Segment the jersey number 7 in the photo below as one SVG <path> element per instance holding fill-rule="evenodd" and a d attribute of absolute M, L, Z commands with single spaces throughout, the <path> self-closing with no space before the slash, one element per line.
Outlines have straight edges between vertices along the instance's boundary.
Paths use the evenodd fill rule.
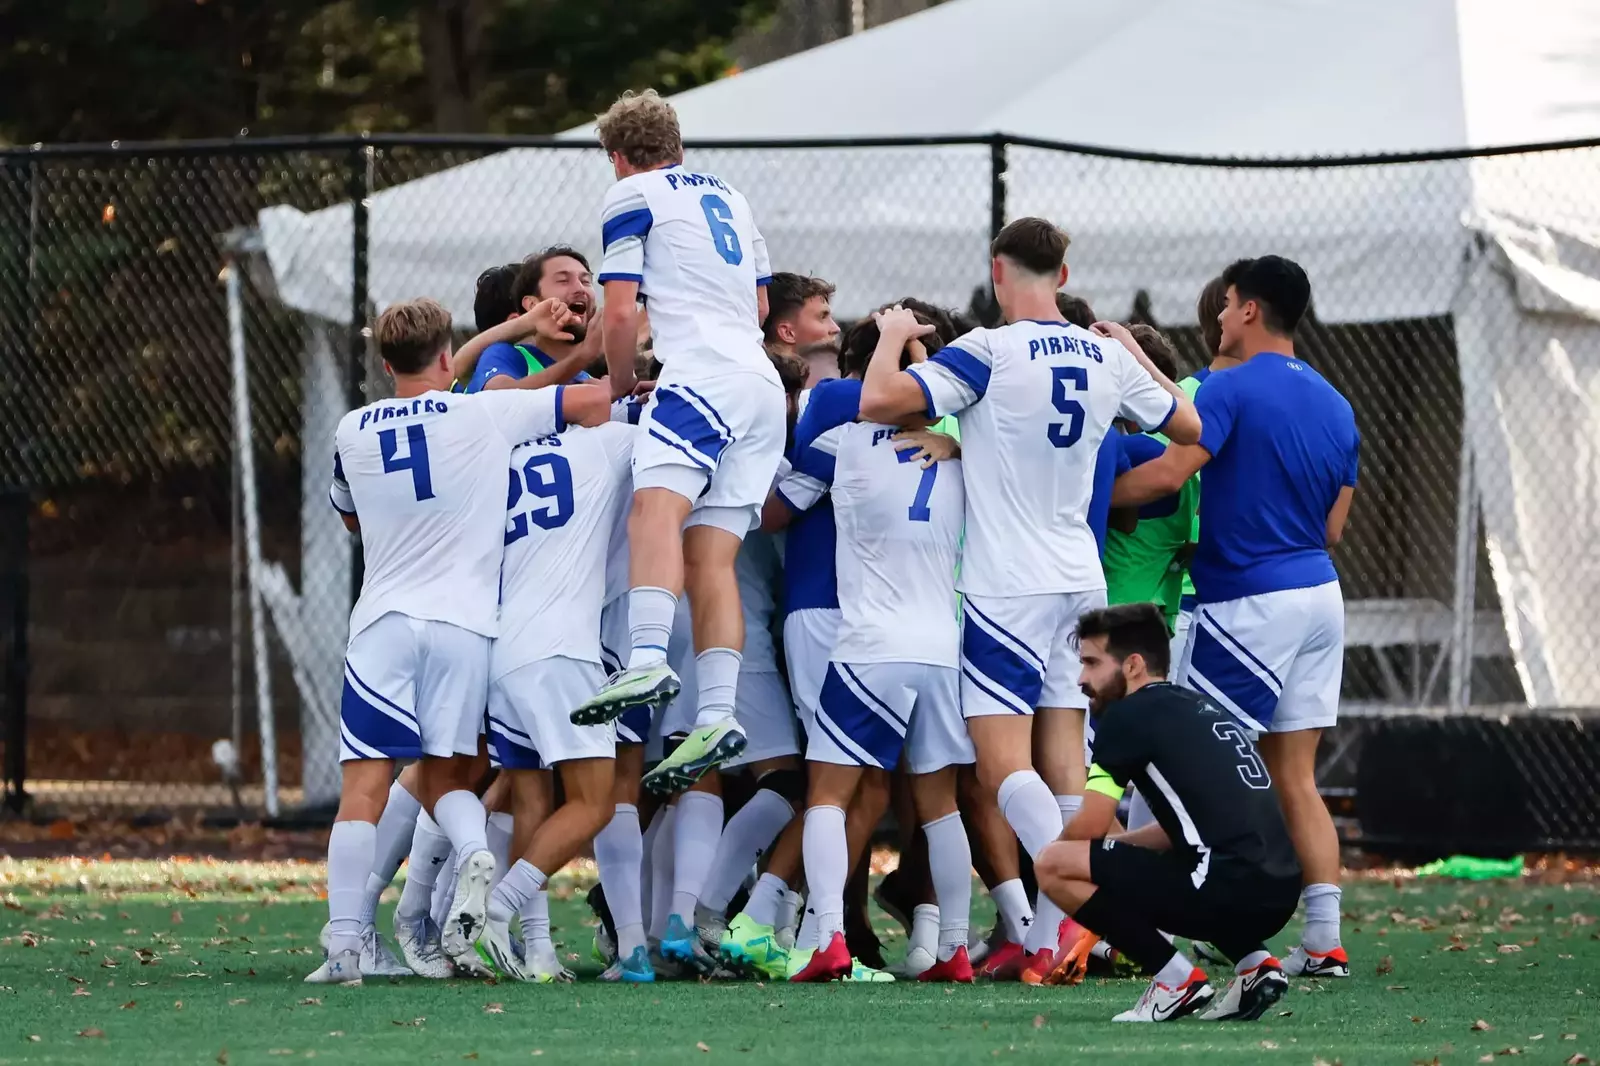
<path fill-rule="evenodd" d="M 931 509 L 928 505 L 938 473 L 938 464 L 935 463 L 923 469 L 916 493 L 908 512 L 908 520 L 916 522 L 931 522 Z M 913 450 L 897 452 L 898 461 L 903 464 L 913 461 Z"/>
<path fill-rule="evenodd" d="M 403 456 L 398 455 L 398 429 L 380 430 L 378 434 L 383 469 L 385 473 L 409 470 L 412 477 L 415 499 L 419 501 L 434 499 L 428 449 L 424 426 L 420 424 L 412 424 L 406 427 L 407 454 Z"/>

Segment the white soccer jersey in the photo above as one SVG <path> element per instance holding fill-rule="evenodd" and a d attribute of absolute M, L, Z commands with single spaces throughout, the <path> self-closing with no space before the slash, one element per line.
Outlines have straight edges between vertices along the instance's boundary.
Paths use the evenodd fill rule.
<path fill-rule="evenodd" d="M 496 635 L 507 462 L 515 442 L 562 430 L 560 386 L 541 390 L 497 390 L 468 395 L 434 391 L 415 398 L 382 400 L 345 414 L 337 427 L 331 501 L 337 509 L 360 520 L 364 562 L 363 588 L 349 620 L 351 639 L 387 612 L 450 623 L 486 636 Z"/>
<path fill-rule="evenodd" d="M 511 453 L 509 504 L 504 515 L 504 558 L 501 579 L 501 632 L 491 651 L 491 681 L 536 660 L 557 656 L 600 663 L 600 629 L 612 530 L 626 519 L 631 493 L 631 462 L 634 428 L 618 422 L 591 428 L 580 428 L 522 443 Z"/>
<path fill-rule="evenodd" d="M 813 446 L 825 450 L 836 445 L 832 496 L 837 533 L 836 554 L 841 621 L 832 657 L 836 663 L 908 662 L 956 668 L 960 643 L 954 580 L 965 507 L 962 462 L 953 459 L 924 468 L 906 452 L 897 452 L 891 439 L 897 428 L 869 423 L 850 423 L 819 437 Z"/>
<path fill-rule="evenodd" d="M 734 566 L 745 630 L 741 670 L 754 673 L 776 672 L 778 668 L 772 626 L 776 608 L 777 589 L 782 580 L 782 563 L 779 536 L 755 530 L 746 536 L 736 557 Z"/>
<path fill-rule="evenodd" d="M 1176 408 L 1176 402 L 1120 343 L 1062 322 L 1023 321 L 992 329 L 976 329 L 909 369 L 925 390 L 929 418 L 958 413 L 968 504 L 965 549 L 960 591 L 985 596 L 1017 596 L 1105 589 L 1105 581 L 1094 536 L 1086 521 L 1099 445 L 1116 417 L 1128 417 L 1147 429 L 1161 428 Z"/>
<path fill-rule="evenodd" d="M 633 280 L 647 300 L 655 354 L 665 365 L 683 359 L 723 366 L 730 364 L 777 379 L 762 345 L 762 333 L 757 317 L 757 287 L 769 283 L 771 272 L 766 246 L 743 195 L 713 175 L 689 172 L 680 165 L 633 175 L 617 182 L 608 192 L 603 205 L 603 256 L 598 281 Z"/>

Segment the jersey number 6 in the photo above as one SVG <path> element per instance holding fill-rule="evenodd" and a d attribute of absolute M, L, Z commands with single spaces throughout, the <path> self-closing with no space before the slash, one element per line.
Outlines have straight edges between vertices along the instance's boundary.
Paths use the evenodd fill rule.
<path fill-rule="evenodd" d="M 705 194 L 700 201 L 713 241 L 719 254 L 728 264 L 736 266 L 742 263 L 742 249 L 738 235 L 732 225 L 733 215 L 728 203 L 716 194 Z"/>
<path fill-rule="evenodd" d="M 1087 372 L 1085 368 L 1074 366 L 1055 366 L 1051 368 L 1052 378 L 1052 402 L 1055 410 L 1069 419 L 1066 423 L 1051 423 L 1047 428 L 1047 437 L 1055 448 L 1069 448 L 1078 441 L 1082 434 L 1085 416 L 1084 408 L 1079 401 L 1067 397 L 1068 382 L 1078 392 L 1087 390 Z"/>
<path fill-rule="evenodd" d="M 563 456 L 554 454 L 532 456 L 524 465 L 520 477 L 517 471 L 511 471 L 508 510 L 514 509 L 523 495 L 525 485 L 528 495 L 551 501 L 548 507 L 513 515 L 505 531 L 504 544 L 509 545 L 529 534 L 529 520 L 542 529 L 551 530 L 564 526 L 574 514 L 573 487 L 570 465 Z"/>

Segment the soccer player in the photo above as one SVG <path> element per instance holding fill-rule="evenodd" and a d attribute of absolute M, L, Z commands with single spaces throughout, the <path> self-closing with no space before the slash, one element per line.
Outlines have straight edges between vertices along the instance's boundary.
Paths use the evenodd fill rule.
<path fill-rule="evenodd" d="M 1164 428 L 1175 440 L 1198 440 L 1199 420 L 1190 401 L 1138 352 L 1064 321 L 1054 299 L 1067 277 L 1067 236 L 1045 219 L 1021 218 L 1007 225 L 993 242 L 992 281 L 1007 325 L 973 331 L 906 371 L 898 370 L 899 351 L 910 337 L 926 331 L 909 315 L 884 315 L 881 339 L 862 386 L 861 417 L 878 422 L 959 414 L 967 495 L 965 547 L 959 587 L 963 598 L 962 706 L 977 753 L 978 776 L 1031 856 L 1037 857 L 1079 805 L 1085 777 L 1083 696 L 1076 683 L 1078 665 L 1071 634 L 1079 614 L 1105 603 L 1105 583 L 1087 516 L 1097 450 L 1115 417 L 1131 418 L 1144 428 Z M 1062 914 L 1041 895 L 1026 946 L 1034 970 L 1048 970 L 1062 931 Z"/>
<path fill-rule="evenodd" d="M 579 251 L 566 246 L 551 246 L 520 263 L 507 292 L 511 313 L 486 325 L 479 321 L 479 332 L 452 356 L 452 372 L 468 393 L 490 388 L 503 388 L 524 377 L 538 376 L 532 388 L 589 378 L 584 370 L 600 353 L 600 332 L 595 326 L 596 303 L 589 263 Z M 577 318 L 562 335 L 539 335 L 526 312 L 538 303 L 551 299 L 561 300 Z M 499 283 L 499 275 L 489 271 L 480 282 L 492 287 Z M 474 303 L 493 304 L 489 293 L 479 293 L 483 299 Z"/>
<path fill-rule="evenodd" d="M 733 565 L 745 534 L 755 526 L 785 448 L 785 402 L 782 384 L 760 342 L 770 271 L 766 248 L 744 197 L 717 176 L 685 170 L 676 114 L 654 91 L 624 94 L 598 121 L 598 134 L 618 177 L 603 206 L 604 345 L 614 397 L 628 395 L 634 383 L 637 300 L 648 297 L 654 352 L 664 367 L 641 420 L 634 458 L 634 500 L 629 522 L 631 569 L 629 604 L 631 648 L 626 668 L 572 713 L 577 722 L 608 721 L 639 704 L 663 704 L 680 686 L 665 659 L 678 595 L 687 591 L 694 620 L 697 679 L 695 730 L 645 777 L 645 786 L 662 794 L 687 788 L 709 769 L 739 755 L 747 741 L 733 716 L 744 629 Z"/>
<path fill-rule="evenodd" d="M 831 302 L 836 287 L 822 279 L 786 272 L 776 272 L 767 287 L 768 313 L 763 325 L 764 342 L 768 351 L 774 354 L 799 356 L 805 361 L 807 372 L 804 388 L 809 390 L 821 381 L 838 376 L 836 342 L 841 330 L 832 315 Z"/>
<path fill-rule="evenodd" d="M 905 755 L 918 819 L 927 838 L 939 911 L 937 962 L 920 975 L 921 981 L 972 981 L 967 951 L 972 856 L 956 803 L 956 769 L 974 760 L 960 712 L 957 666 L 960 641 L 953 582 L 965 502 L 958 459 L 924 465 L 913 461 L 914 451 L 895 449 L 896 426 L 858 422 L 860 390 L 851 381 L 814 400 L 813 417 L 821 434 L 811 448 L 834 451 L 830 461 L 813 462 L 810 450 L 797 453 L 797 462 L 820 481 L 830 482 L 837 525 L 841 623 L 808 742 L 810 773 L 804 843 L 809 915 L 815 912 L 820 950 L 791 954 L 790 981 L 828 981 L 852 974 L 853 963 L 844 933 L 844 892 L 852 857 L 846 831 L 846 810 L 867 771 L 892 772 Z M 910 339 L 903 357 L 908 363 L 925 356 L 921 343 Z"/>
<path fill-rule="evenodd" d="M 1301 875 L 1268 772 L 1240 723 L 1199 694 L 1166 683 L 1169 642 L 1163 615 L 1154 604 L 1125 604 L 1086 613 L 1077 626 L 1084 689 L 1095 721 L 1094 762 L 1083 806 L 1066 829 L 1065 839 L 1044 849 L 1036 865 L 1041 888 L 1079 922 L 1155 975 L 1135 1007 L 1113 1019 L 1130 1022 L 1170 1021 L 1204 1008 L 1215 996 L 1206 976 L 1159 931 L 1212 941 L 1237 962 L 1236 977 L 1206 1017 L 1215 1020 L 1256 1020 L 1287 991 L 1287 979 L 1264 945 L 1294 914 Z M 1148 797 L 1156 820 L 1145 828 L 1114 835 L 1117 803 L 1130 782 Z"/>
<path fill-rule="evenodd" d="M 501 973 L 542 983 L 573 979 L 545 941 L 543 952 L 528 951 L 521 961 L 512 952 L 507 930 L 511 915 L 522 913 L 525 938 L 532 923 L 524 908 L 543 889 L 549 873 L 557 871 L 610 822 L 615 813 L 614 788 L 615 733 L 612 725 L 574 725 L 567 711 L 603 684 L 600 632 L 611 529 L 625 521 L 634 427 L 616 422 L 523 442 L 511 453 L 509 508 L 504 530 L 501 630 L 490 655 L 489 735 L 510 782 L 514 820 L 513 854 L 520 856 L 490 895 L 487 924 L 478 943 L 479 953 Z M 622 946 L 622 980 L 654 980 L 641 940 Z M 536 774 L 552 766 L 560 773 L 565 802 L 540 822 L 548 802 Z"/>
<path fill-rule="evenodd" d="M 1116 502 L 1138 505 L 1174 491 L 1203 467 L 1200 538 L 1191 569 L 1199 604 L 1179 680 L 1206 696 L 1259 735 L 1259 747 L 1273 778 L 1305 876 L 1306 926 L 1302 944 L 1284 961 L 1286 973 L 1348 977 L 1348 958 L 1340 942 L 1339 852 L 1336 831 L 1315 783 L 1315 758 L 1321 732 L 1335 724 L 1342 672 L 1344 611 L 1339 582 L 1328 549 L 1341 539 L 1357 479 L 1360 438 L 1350 403 L 1294 352 L 1294 332 L 1310 303 L 1311 285 L 1300 266 L 1279 256 L 1236 261 L 1221 275 L 1227 286 L 1219 352 L 1242 364 L 1211 376 L 1196 395 L 1205 428 L 1198 444 L 1170 446 L 1161 458 L 1133 469 L 1117 483 Z"/>
<path fill-rule="evenodd" d="M 327 959 L 307 980 L 313 983 L 358 983 L 364 885 L 375 864 L 376 825 L 390 790 L 395 759 L 420 758 L 419 799 L 461 854 L 452 909 L 442 938 L 448 955 L 463 955 L 481 927 L 494 863 L 485 843 L 486 815 L 471 778 L 487 687 L 490 639 L 496 631 L 506 461 L 516 441 L 553 432 L 568 422 L 597 423 L 609 416 L 609 395 L 597 385 L 468 397 L 449 394 L 450 315 L 433 300 L 398 303 L 379 316 L 375 330 L 380 353 L 395 383 L 396 396 L 348 413 L 337 426 L 331 500 L 351 530 L 363 535 L 365 569 L 362 590 L 352 612 L 341 708 L 342 799 L 329 842 Z"/>

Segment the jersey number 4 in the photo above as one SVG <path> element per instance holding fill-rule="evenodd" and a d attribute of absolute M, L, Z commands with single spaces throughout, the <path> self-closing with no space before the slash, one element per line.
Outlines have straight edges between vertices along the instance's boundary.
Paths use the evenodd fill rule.
<path fill-rule="evenodd" d="M 1068 398 L 1068 384 L 1077 392 L 1087 391 L 1088 383 L 1086 368 L 1074 366 L 1055 366 L 1051 368 L 1052 378 L 1052 401 L 1054 408 L 1069 419 L 1064 423 L 1050 423 L 1047 428 L 1047 437 L 1055 448 L 1068 448 L 1075 444 L 1082 436 L 1085 414 L 1082 404 L 1077 400 Z"/>
<path fill-rule="evenodd" d="M 424 426 L 419 423 L 406 426 L 407 454 L 403 456 L 398 454 L 398 429 L 379 430 L 378 436 L 384 472 L 411 471 L 415 499 L 419 501 L 434 499 L 428 450 Z"/>
<path fill-rule="evenodd" d="M 737 233 L 733 226 L 733 214 L 725 199 L 715 194 L 705 194 L 700 201 L 713 241 L 719 254 L 728 264 L 736 266 L 742 263 L 742 247 Z"/>
<path fill-rule="evenodd" d="M 524 465 L 521 473 L 511 470 L 508 504 L 508 511 L 515 510 L 525 491 L 529 496 L 549 501 L 547 506 L 512 515 L 505 533 L 504 544 L 509 545 L 529 534 L 529 521 L 543 529 L 552 530 L 565 525 L 573 515 L 573 484 L 570 465 L 563 456 L 554 454 L 532 456 Z"/>
<path fill-rule="evenodd" d="M 908 511 L 908 520 L 916 522 L 930 522 L 932 517 L 931 508 L 928 506 L 938 473 L 938 464 L 936 463 L 923 469 L 913 501 Z M 913 450 L 897 452 L 898 461 L 903 464 L 913 461 Z"/>

